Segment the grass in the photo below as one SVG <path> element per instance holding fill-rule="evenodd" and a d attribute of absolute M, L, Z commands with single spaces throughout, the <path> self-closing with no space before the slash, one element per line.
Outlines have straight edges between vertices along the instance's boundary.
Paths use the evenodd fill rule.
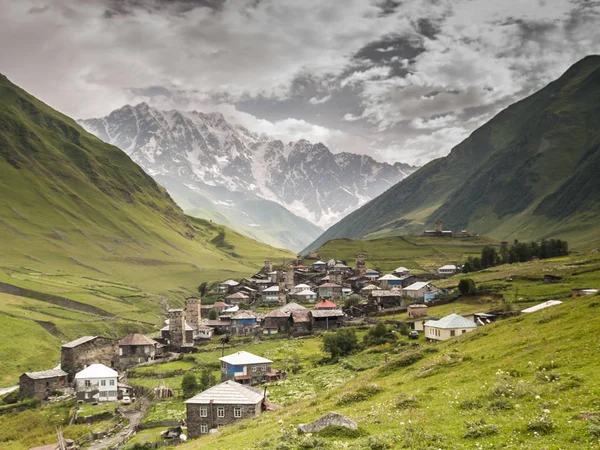
<path fill-rule="evenodd" d="M 109 412 L 114 413 L 116 408 L 120 407 L 120 402 L 100 402 L 96 404 L 86 403 L 77 406 L 79 407 L 78 417 L 81 417 L 97 415 Z"/>

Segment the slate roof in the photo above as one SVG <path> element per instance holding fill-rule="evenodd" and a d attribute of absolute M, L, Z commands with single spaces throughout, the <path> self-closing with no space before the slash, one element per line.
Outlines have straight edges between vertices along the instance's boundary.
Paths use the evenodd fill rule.
<path fill-rule="evenodd" d="M 296 311 L 305 311 L 308 309 L 307 308 L 294 302 L 291 302 L 279 308 L 281 311 L 289 313 L 289 312 Z"/>
<path fill-rule="evenodd" d="M 79 372 L 75 375 L 75 379 L 98 378 L 105 378 L 118 377 L 118 372 L 102 364 L 91 364 L 91 365 Z"/>
<path fill-rule="evenodd" d="M 453 313 L 440 319 L 436 321 L 429 321 L 424 325 L 431 327 L 445 329 L 475 328 L 478 327 L 476 323 L 459 315 L 455 313 Z"/>
<path fill-rule="evenodd" d="M 219 360 L 227 363 L 233 365 L 258 364 L 272 363 L 272 361 L 268 359 L 261 357 L 245 351 L 241 351 L 236 353 L 219 358 Z"/>
<path fill-rule="evenodd" d="M 373 297 L 397 297 L 402 295 L 402 294 L 401 290 L 396 289 L 388 290 L 384 290 L 378 289 L 376 290 L 372 290 L 369 295 Z"/>
<path fill-rule="evenodd" d="M 236 292 L 236 293 L 226 296 L 225 299 L 248 299 L 250 298 L 246 295 L 240 292 Z"/>
<path fill-rule="evenodd" d="M 119 345 L 126 346 L 139 346 L 154 345 L 158 343 L 153 340 L 142 334 L 134 333 L 136 334 L 131 334 L 126 336 L 119 341 Z"/>
<path fill-rule="evenodd" d="M 312 310 L 311 313 L 314 318 L 339 317 L 343 317 L 344 314 L 342 310 L 338 309 L 326 309 L 324 310 Z"/>
<path fill-rule="evenodd" d="M 62 345 L 63 348 L 74 348 L 80 345 L 96 339 L 99 336 L 84 336 L 68 343 Z"/>
<path fill-rule="evenodd" d="M 186 401 L 185 404 L 208 404 L 212 403 L 217 404 L 257 404 L 264 400 L 264 394 L 263 390 L 258 389 L 229 380 L 208 389 Z"/>
<path fill-rule="evenodd" d="M 69 375 L 61 369 L 53 369 L 49 370 L 36 372 L 26 372 L 25 375 L 31 379 L 45 379 L 59 377 L 63 377 Z"/>
<path fill-rule="evenodd" d="M 292 314 L 293 322 L 296 323 L 310 323 L 311 321 L 311 316 L 309 311 L 293 311 Z"/>

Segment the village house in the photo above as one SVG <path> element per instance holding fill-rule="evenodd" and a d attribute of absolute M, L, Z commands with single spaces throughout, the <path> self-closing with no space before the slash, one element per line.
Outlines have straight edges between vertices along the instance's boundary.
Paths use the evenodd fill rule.
<path fill-rule="evenodd" d="M 210 327 L 215 333 L 220 334 L 224 334 L 229 333 L 231 326 L 231 320 L 228 318 L 218 318 L 220 319 L 212 320 L 208 319 L 202 321 L 202 326 Z"/>
<path fill-rule="evenodd" d="M 438 268 L 438 274 L 441 275 L 446 276 L 450 276 L 458 272 L 460 270 L 459 269 L 456 265 L 450 264 Z"/>
<path fill-rule="evenodd" d="M 342 294 L 342 286 L 338 284 L 332 283 L 326 283 L 319 286 L 318 289 L 319 298 L 323 298 L 325 299 L 332 298 L 341 298 Z"/>
<path fill-rule="evenodd" d="M 261 357 L 245 351 L 241 351 L 236 353 L 220 358 L 221 364 L 221 377 L 222 381 L 230 380 L 239 382 L 243 384 L 258 384 L 266 381 L 266 374 L 271 372 L 271 360 Z"/>
<path fill-rule="evenodd" d="M 365 296 L 363 297 L 368 297 L 372 291 L 378 290 L 380 288 L 379 287 L 373 284 L 369 284 L 365 286 L 360 290 L 361 295 Z"/>
<path fill-rule="evenodd" d="M 75 381 L 76 397 L 78 402 L 93 402 L 116 401 L 118 398 L 118 373 L 114 370 L 102 364 L 92 364 L 75 375 Z"/>
<path fill-rule="evenodd" d="M 64 371 L 60 369 L 54 369 L 38 372 L 27 372 L 21 375 L 19 379 L 19 396 L 24 397 L 31 397 L 44 400 L 53 395 L 56 391 L 60 391 L 67 387 L 67 382 L 68 374 Z"/>
<path fill-rule="evenodd" d="M 262 301 L 263 303 L 278 304 L 279 302 L 279 294 L 280 290 L 279 286 L 275 285 L 265 289 L 261 292 Z"/>
<path fill-rule="evenodd" d="M 291 316 L 291 321 L 292 323 L 291 328 L 293 336 L 299 336 L 310 335 L 312 331 L 312 316 L 311 311 L 305 310 L 299 310 L 297 311 L 292 311 Z"/>
<path fill-rule="evenodd" d="M 257 289 L 254 289 L 248 286 L 242 286 L 238 288 L 238 292 L 242 293 L 249 297 L 250 300 L 252 301 L 257 299 L 259 294 Z"/>
<path fill-rule="evenodd" d="M 346 287 L 342 287 L 342 298 L 344 299 L 351 295 L 352 295 L 353 292 L 351 288 Z"/>
<path fill-rule="evenodd" d="M 402 306 L 404 305 L 402 291 L 399 289 L 394 289 L 388 290 L 379 289 L 370 291 L 368 299 L 369 305 L 376 310 L 380 310 L 390 308 Z"/>
<path fill-rule="evenodd" d="M 98 336 L 84 336 L 61 346 L 61 368 L 68 373 L 70 381 L 75 373 L 92 364 L 102 364 L 113 367 L 118 363 L 119 357 L 118 341 L 111 339 Z"/>
<path fill-rule="evenodd" d="M 372 281 L 376 281 L 380 276 L 380 272 L 377 271 L 373 269 L 367 269 L 365 272 L 364 276 L 367 280 Z"/>
<path fill-rule="evenodd" d="M 387 290 L 396 287 L 402 288 L 402 279 L 394 275 L 390 274 L 386 274 L 378 279 L 381 289 Z"/>
<path fill-rule="evenodd" d="M 453 313 L 438 320 L 433 320 L 427 321 L 424 325 L 425 338 L 431 341 L 444 341 L 456 336 L 458 336 L 474 330 L 477 328 L 477 324 L 455 313 Z"/>
<path fill-rule="evenodd" d="M 221 301 L 217 301 L 212 305 L 208 305 L 206 306 L 211 306 L 210 309 L 216 309 L 218 313 L 221 313 L 222 312 L 231 306 L 231 305 Z"/>
<path fill-rule="evenodd" d="M 231 316 L 231 333 L 239 335 L 247 335 L 253 332 L 258 328 L 256 316 L 252 313 L 248 311 L 243 310 L 238 312 Z"/>
<path fill-rule="evenodd" d="M 197 328 L 195 337 L 200 340 L 208 340 L 212 338 L 214 334 L 214 330 L 213 328 L 209 326 L 204 324 L 204 321 L 203 324 L 202 324 Z"/>
<path fill-rule="evenodd" d="M 291 295 L 295 295 L 305 290 L 309 290 L 312 288 L 308 284 L 302 283 L 293 287 L 290 292 Z"/>
<path fill-rule="evenodd" d="M 264 391 L 231 381 L 226 381 L 206 390 L 186 401 L 188 437 L 193 438 L 206 434 L 211 430 L 234 423 L 238 420 L 259 415 L 263 409 Z"/>
<path fill-rule="evenodd" d="M 326 330 L 340 327 L 343 321 L 344 315 L 343 311 L 339 309 L 324 309 L 316 310 L 310 310 L 312 319 L 312 329 L 315 330 L 315 329 Z"/>
<path fill-rule="evenodd" d="M 237 292 L 229 295 L 224 298 L 229 304 L 234 305 L 238 305 L 241 303 L 247 303 L 250 301 L 250 297 L 247 295 L 241 292 Z"/>
<path fill-rule="evenodd" d="M 438 289 L 434 286 L 433 286 L 428 282 L 416 282 L 402 289 L 402 294 L 406 297 L 416 300 L 420 301 L 424 301 L 427 294 L 434 294 L 438 292 Z"/>
<path fill-rule="evenodd" d="M 310 289 L 306 289 L 293 295 L 293 296 L 297 301 L 304 302 L 312 302 L 316 301 L 317 298 L 317 294 L 311 290 Z"/>
<path fill-rule="evenodd" d="M 233 293 L 235 289 L 235 287 L 239 285 L 239 283 L 233 280 L 226 280 L 218 285 L 217 292 L 220 293 Z"/>
<path fill-rule="evenodd" d="M 427 316 L 427 312 L 428 308 L 426 305 L 422 304 L 413 304 L 408 306 L 407 310 L 408 318 L 416 318 L 423 317 Z"/>
<path fill-rule="evenodd" d="M 400 277 L 404 275 L 408 275 L 411 273 L 410 269 L 409 269 L 405 267 L 399 267 L 393 271 L 393 274 L 399 277 Z"/>
<path fill-rule="evenodd" d="M 312 264 L 313 269 L 318 270 L 322 270 L 326 268 L 327 264 L 327 263 L 324 262 L 319 260 Z"/>
<path fill-rule="evenodd" d="M 331 272 L 338 273 L 347 273 L 352 271 L 352 269 L 348 266 L 340 262 L 338 262 L 331 267 Z"/>
<path fill-rule="evenodd" d="M 138 364 L 154 360 L 156 358 L 158 349 L 158 342 L 155 341 L 141 334 L 131 334 L 126 336 L 119 341 L 119 368 L 126 368 Z"/>

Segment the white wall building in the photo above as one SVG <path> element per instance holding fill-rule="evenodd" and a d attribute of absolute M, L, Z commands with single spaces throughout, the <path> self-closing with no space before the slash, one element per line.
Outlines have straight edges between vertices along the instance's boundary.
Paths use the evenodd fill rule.
<path fill-rule="evenodd" d="M 450 264 L 442 266 L 438 270 L 438 274 L 443 275 L 452 275 L 458 272 L 458 267 L 455 265 Z"/>
<path fill-rule="evenodd" d="M 436 287 L 432 285 L 428 282 L 416 282 L 407 287 L 402 290 L 402 294 L 406 297 L 412 298 L 416 300 L 423 300 L 426 293 L 434 293 L 438 291 Z"/>
<path fill-rule="evenodd" d="M 77 401 L 91 402 L 116 401 L 118 397 L 118 373 L 114 370 L 102 364 L 92 364 L 76 374 L 74 379 L 77 397 Z"/>
<path fill-rule="evenodd" d="M 434 341 L 444 341 L 456 336 L 458 336 L 474 330 L 477 328 L 477 324 L 474 322 L 454 313 L 453 313 L 439 320 L 430 320 L 424 324 L 424 330 L 425 338 Z"/>

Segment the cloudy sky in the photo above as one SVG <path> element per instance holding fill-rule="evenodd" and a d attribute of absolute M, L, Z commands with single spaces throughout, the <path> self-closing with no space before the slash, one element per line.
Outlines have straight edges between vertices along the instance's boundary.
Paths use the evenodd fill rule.
<path fill-rule="evenodd" d="M 99 117 L 127 103 L 147 102 L 160 108 L 218 110 L 254 131 L 265 132 L 286 140 L 302 138 L 323 142 L 336 151 L 345 150 L 371 154 L 378 159 L 419 164 L 446 154 L 472 131 L 504 107 L 544 86 L 586 55 L 600 52 L 600 0 L 121 0 L 0 0 L 0 72 L 50 105 L 75 118 Z"/>

